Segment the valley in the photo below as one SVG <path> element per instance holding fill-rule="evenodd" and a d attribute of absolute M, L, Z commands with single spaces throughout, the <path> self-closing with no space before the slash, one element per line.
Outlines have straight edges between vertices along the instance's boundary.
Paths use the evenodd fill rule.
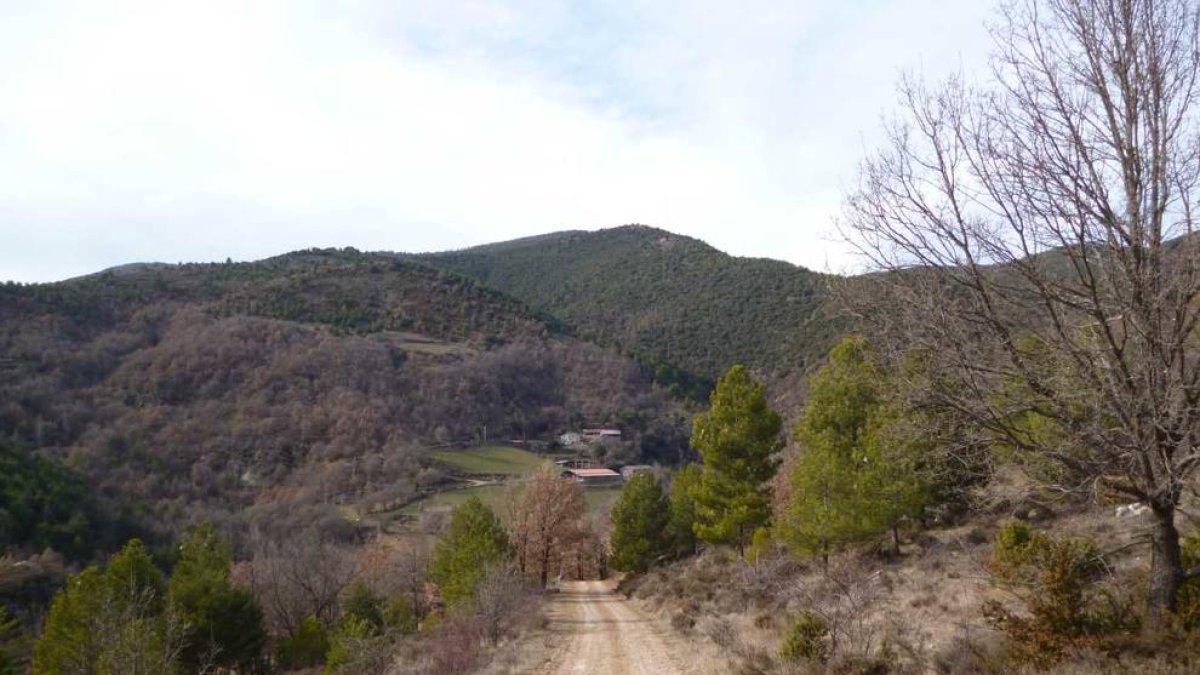
<path fill-rule="evenodd" d="M 1200 43 L 1200 0 L 1018 0 L 999 2 L 986 21 L 977 2 L 678 3 L 376 2 L 348 3 L 6 3 L 0 18 L 0 280 L 0 675 L 660 675 L 1192 675 L 1200 672 Z"/>

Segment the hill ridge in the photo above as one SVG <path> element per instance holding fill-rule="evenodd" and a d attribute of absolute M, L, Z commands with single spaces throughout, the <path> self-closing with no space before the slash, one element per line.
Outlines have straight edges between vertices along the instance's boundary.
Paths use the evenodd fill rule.
<path fill-rule="evenodd" d="M 589 231 L 574 230 L 459 250 L 410 256 L 416 260 L 481 281 L 573 326 L 581 335 L 633 355 L 656 371 L 661 379 L 702 398 L 717 375 L 739 362 L 766 372 L 804 372 L 818 362 L 836 336 L 838 322 L 828 317 L 826 276 L 782 260 L 731 256 L 696 238 L 644 225 L 630 225 Z"/>

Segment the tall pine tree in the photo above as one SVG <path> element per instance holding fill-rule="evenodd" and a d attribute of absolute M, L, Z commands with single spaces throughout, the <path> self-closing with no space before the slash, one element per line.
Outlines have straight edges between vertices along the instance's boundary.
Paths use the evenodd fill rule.
<path fill-rule="evenodd" d="M 678 470 L 672 478 L 669 500 L 670 506 L 670 517 L 666 534 L 669 544 L 670 555 L 674 558 L 684 558 L 695 554 L 697 541 L 694 528 L 696 519 L 695 493 L 700 483 L 702 472 L 700 464 L 691 463 Z"/>
<path fill-rule="evenodd" d="M 34 648 L 33 674 L 90 673 L 105 675 L 130 672 L 169 672 L 177 669 L 181 637 L 176 629 L 180 622 L 170 620 L 165 611 L 165 582 L 142 543 L 135 539 L 110 558 L 104 571 L 94 565 L 69 578 L 64 588 L 55 595 L 41 634 Z"/>
<path fill-rule="evenodd" d="M 770 481 L 778 466 L 777 454 L 784 444 L 780 434 L 782 423 L 780 416 L 768 406 L 762 385 L 754 381 L 743 366 L 738 365 L 731 368 L 719 381 L 711 397 L 711 407 L 707 413 L 695 417 L 691 442 L 702 456 L 703 468 L 699 484 L 694 493 L 696 512 L 695 532 L 701 540 L 714 544 L 733 544 L 741 554 L 756 529 L 766 523 L 770 516 Z"/>
<path fill-rule="evenodd" d="M 475 496 L 453 509 L 449 529 L 436 546 L 430 568 L 430 579 L 437 584 L 447 605 L 452 606 L 458 605 L 472 598 L 478 585 L 490 566 L 505 562 L 512 552 L 507 534 L 495 513 Z"/>
<path fill-rule="evenodd" d="M 181 556 L 170 580 L 168 593 L 170 604 L 186 623 L 186 645 L 181 654 L 181 659 L 186 669 L 197 673 L 208 659 L 215 665 L 245 671 L 250 670 L 262 651 L 266 638 L 262 611 L 252 593 L 245 589 L 234 586 L 230 578 L 231 555 L 227 544 L 207 525 L 193 531 L 180 547 Z"/>
<path fill-rule="evenodd" d="M 656 477 L 648 473 L 642 473 L 633 477 L 624 487 L 611 512 L 613 528 L 611 539 L 612 553 L 610 563 L 615 570 L 637 573 L 645 572 L 666 554 L 670 543 L 665 535 L 670 517 L 670 506 Z"/>
<path fill-rule="evenodd" d="M 876 536 L 891 529 L 898 548 L 897 526 L 902 519 L 916 514 L 924 502 L 926 492 L 916 466 L 920 448 L 905 434 L 894 433 L 901 418 L 901 408 L 888 400 L 888 375 L 877 363 L 874 353 L 863 337 L 849 336 L 831 351 L 828 363 L 811 379 L 806 407 L 794 433 L 802 451 L 791 477 L 791 497 L 780 529 L 783 539 L 800 551 L 828 558 L 829 554 L 853 542 Z"/>

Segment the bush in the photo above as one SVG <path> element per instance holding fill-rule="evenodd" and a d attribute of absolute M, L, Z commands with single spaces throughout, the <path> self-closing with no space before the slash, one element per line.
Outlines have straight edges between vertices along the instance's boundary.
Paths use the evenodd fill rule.
<path fill-rule="evenodd" d="M 670 622 L 672 627 L 676 630 L 682 633 L 687 633 L 695 626 L 696 620 L 691 614 L 685 611 L 679 611 L 672 616 Z"/>
<path fill-rule="evenodd" d="M 514 570 L 506 566 L 497 565 L 489 568 L 478 584 L 472 609 L 477 621 L 482 628 L 487 639 L 494 643 L 515 630 L 526 620 L 536 615 L 535 595 L 532 587 Z"/>
<path fill-rule="evenodd" d="M 700 632 L 704 634 L 718 646 L 725 650 L 737 651 L 735 648 L 739 642 L 737 629 L 728 617 L 705 617 L 700 623 Z"/>
<path fill-rule="evenodd" d="M 1046 543 L 1045 535 L 1036 532 L 1029 523 L 1015 519 L 1006 521 L 998 530 L 994 539 L 993 566 L 1001 565 L 1008 569 L 1012 569 L 1030 562 L 1034 550 Z"/>
<path fill-rule="evenodd" d="M 475 672 L 483 660 L 482 646 L 484 638 L 484 628 L 473 615 L 459 612 L 451 614 L 439 624 L 428 642 L 427 654 L 430 661 L 430 672 L 447 675 Z"/>
<path fill-rule="evenodd" d="M 1026 605 L 1027 613 L 1016 614 L 992 599 L 984 604 L 984 614 L 988 622 L 1009 636 L 1014 660 L 1044 669 L 1060 661 L 1068 650 L 1104 646 L 1107 639 L 1117 633 L 1132 631 L 1139 624 L 1129 601 L 1101 583 L 1109 570 L 1105 561 L 1093 542 L 1081 539 L 1053 539 L 1022 522 L 1011 521 L 1004 524 L 997 533 L 990 567 L 995 579 L 1015 592 Z"/>
<path fill-rule="evenodd" d="M 1195 631 L 1200 628 L 1200 579 L 1194 578 L 1184 583 L 1179 592 L 1177 599 L 1177 614 L 1181 626 L 1188 631 Z M 1181 543 L 1182 562 L 1185 569 L 1189 569 L 1200 565 L 1200 531 L 1183 539 Z"/>
<path fill-rule="evenodd" d="M 277 660 L 281 670 L 298 669 L 316 666 L 322 663 L 330 646 L 329 636 L 325 628 L 316 618 L 310 617 L 304 621 L 294 634 L 280 641 L 277 650 Z"/>
<path fill-rule="evenodd" d="M 806 612 L 798 617 L 792 624 L 780 649 L 780 659 L 789 663 L 797 663 L 805 661 L 816 662 L 822 662 L 828 657 L 828 651 L 825 639 L 829 632 L 828 624 L 823 618 L 813 612 Z"/>
<path fill-rule="evenodd" d="M 403 595 L 397 595 L 390 600 L 383 613 L 383 621 L 385 626 L 403 635 L 409 635 L 414 633 L 418 630 L 419 619 L 416 611 L 407 597 Z"/>
<path fill-rule="evenodd" d="M 966 538 L 967 543 L 974 545 L 986 544 L 989 538 L 985 530 L 978 527 L 974 527 L 967 533 Z"/>
<path fill-rule="evenodd" d="M 327 670 L 332 671 L 347 669 L 355 660 L 363 645 L 368 642 L 375 633 L 375 627 L 366 619 L 353 615 L 348 614 L 328 641 L 328 649 L 325 654 L 325 661 Z"/>

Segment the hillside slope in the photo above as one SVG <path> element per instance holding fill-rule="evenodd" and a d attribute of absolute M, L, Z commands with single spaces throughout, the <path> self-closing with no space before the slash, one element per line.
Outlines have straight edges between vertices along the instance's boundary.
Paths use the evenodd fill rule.
<path fill-rule="evenodd" d="M 695 239 L 644 226 L 627 226 L 593 232 L 569 231 L 457 251 L 413 256 L 422 262 L 474 278 L 565 321 L 585 336 L 616 347 L 657 368 L 659 379 L 673 382 L 693 392 L 699 383 L 701 390 L 735 362 L 770 372 L 805 370 L 824 354 L 839 330 L 823 309 L 827 296 L 824 276 L 781 261 L 731 257 Z"/>
<path fill-rule="evenodd" d="M 627 443 L 613 450 L 616 459 L 675 461 L 687 452 L 686 411 L 627 358 L 563 334 L 560 326 L 513 299 L 460 277 L 395 257 L 346 251 L 305 251 L 255 263 L 132 267 L 54 284 L 0 286 L 0 437 L 63 462 L 83 476 L 104 500 L 139 507 L 142 518 L 165 528 L 205 520 L 241 522 L 252 518 L 285 530 L 290 519 L 336 520 L 332 504 L 380 495 L 399 500 L 438 476 L 426 450 L 432 444 L 469 443 L 486 431 L 490 438 L 545 438 L 582 424 L 615 425 L 627 431 Z"/>

